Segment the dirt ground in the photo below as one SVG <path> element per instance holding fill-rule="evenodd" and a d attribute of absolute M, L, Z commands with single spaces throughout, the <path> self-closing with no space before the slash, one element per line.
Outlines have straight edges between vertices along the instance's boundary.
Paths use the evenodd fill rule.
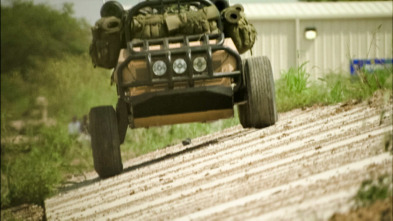
<path fill-rule="evenodd" d="M 43 208 L 37 205 L 34 205 L 24 204 L 19 206 L 7 209 L 1 211 L 1 220 L 18 220 L 35 221 L 39 221 L 44 219 L 44 212 Z"/>
<path fill-rule="evenodd" d="M 378 97 L 366 102 L 359 103 L 355 101 L 333 106 L 317 106 L 280 114 L 278 124 L 264 129 L 244 129 L 239 126 L 233 127 L 217 133 L 194 139 L 186 146 L 179 144 L 138 157 L 124 163 L 124 171 L 121 175 L 101 181 L 95 173 L 86 174 L 87 179 L 80 180 L 76 179 L 77 183 L 64 189 L 61 193 L 45 201 L 47 220 L 287 220 L 357 220 L 350 214 L 370 214 L 364 210 L 354 210 L 355 204 L 353 199 L 360 187 L 362 181 L 392 174 L 392 156 L 390 152 L 392 148 L 392 99 L 387 102 Z M 392 202 L 388 200 L 366 210 L 382 211 L 380 215 L 384 215 Z M 342 213 L 348 214 L 347 218 L 343 217 Z"/>
<path fill-rule="evenodd" d="M 349 221 L 347 220 L 356 221 L 391 221 L 393 212 L 392 207 L 392 200 L 393 198 L 389 198 L 382 201 L 377 201 L 371 205 L 366 207 L 358 208 L 350 211 L 346 213 L 339 214 L 335 214 L 331 217 L 330 221 Z"/>

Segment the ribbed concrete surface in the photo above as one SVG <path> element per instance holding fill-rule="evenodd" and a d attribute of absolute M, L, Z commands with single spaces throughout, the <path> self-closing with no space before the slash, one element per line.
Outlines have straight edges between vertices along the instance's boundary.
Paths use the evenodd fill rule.
<path fill-rule="evenodd" d="M 335 212 L 348 210 L 352 204 L 351 200 L 363 180 L 385 174 L 392 174 L 392 156 L 384 150 L 387 137 L 392 131 L 392 102 L 380 106 L 373 103 L 351 104 L 309 108 L 305 110 L 296 110 L 280 115 L 277 125 L 264 129 L 243 129 L 239 126 L 227 129 L 221 132 L 192 140 L 192 144 L 187 146 L 177 145 L 142 156 L 125 163 L 125 172 L 118 176 L 101 181 L 94 174 L 68 191 L 45 201 L 47 220 L 217 220 L 326 220 Z"/>

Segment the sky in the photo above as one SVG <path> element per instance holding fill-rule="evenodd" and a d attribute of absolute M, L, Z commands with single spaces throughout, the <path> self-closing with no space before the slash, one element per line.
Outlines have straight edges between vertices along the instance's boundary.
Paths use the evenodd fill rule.
<path fill-rule="evenodd" d="M 103 3 L 103 0 L 33 0 L 34 3 L 47 3 L 55 8 L 60 10 L 65 2 L 72 3 L 74 4 L 75 17 L 80 18 L 85 18 L 89 24 L 94 25 L 95 21 L 97 21 L 100 17 L 100 9 Z M 266 2 L 295 2 L 298 0 L 230 0 L 230 4 L 239 3 L 256 3 L 261 2 L 259 3 Z M 128 5 L 137 3 L 142 0 L 117 0 L 124 5 Z M 3 5 L 3 0 L 1 0 L 1 1 Z"/>

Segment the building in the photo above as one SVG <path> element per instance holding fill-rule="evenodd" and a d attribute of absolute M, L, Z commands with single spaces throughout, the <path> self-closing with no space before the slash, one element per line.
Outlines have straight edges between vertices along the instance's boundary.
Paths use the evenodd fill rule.
<path fill-rule="evenodd" d="M 386 59 L 391 65 L 392 53 L 392 9 L 392 1 L 380 1 L 376 2 L 311 2 L 273 3 L 255 3 L 243 4 L 247 19 L 256 27 L 258 34 L 253 50 L 253 55 L 266 55 L 271 59 L 275 79 L 279 78 L 282 72 L 307 62 L 306 67 L 311 76 L 317 78 L 327 73 L 341 73 L 346 74 L 350 73 L 350 66 L 358 59 L 366 59 L 372 64 L 377 59 L 377 64 L 382 59 Z M 243 56 L 247 57 L 252 55 L 248 52 Z"/>

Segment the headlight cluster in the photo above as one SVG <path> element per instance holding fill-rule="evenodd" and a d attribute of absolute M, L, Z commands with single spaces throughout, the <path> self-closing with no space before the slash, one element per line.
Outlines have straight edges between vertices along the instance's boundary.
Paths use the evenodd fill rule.
<path fill-rule="evenodd" d="M 186 72 L 187 68 L 187 63 L 184 59 L 180 58 L 179 58 L 174 61 L 172 66 L 173 70 L 176 74 L 183 74 Z M 157 76 L 159 77 L 164 75 L 167 71 L 167 66 L 165 62 L 161 60 L 158 60 L 153 63 L 153 73 Z M 201 56 L 197 57 L 193 60 L 193 67 L 196 72 L 201 72 L 205 71 L 207 67 L 207 63 L 205 58 Z"/>

